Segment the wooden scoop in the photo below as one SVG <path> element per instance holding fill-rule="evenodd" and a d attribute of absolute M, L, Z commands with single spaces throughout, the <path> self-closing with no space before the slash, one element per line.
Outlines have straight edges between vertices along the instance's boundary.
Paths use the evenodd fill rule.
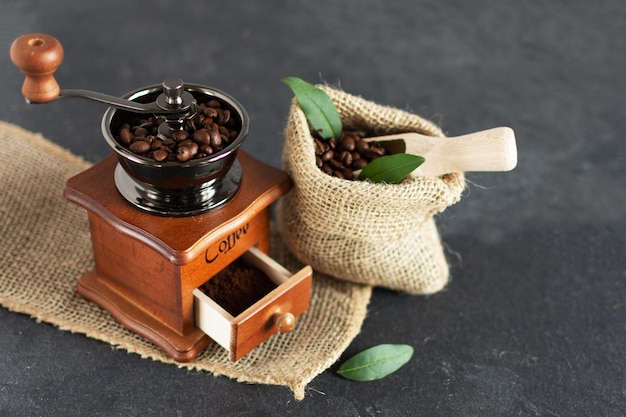
<path fill-rule="evenodd" d="M 410 174 L 411 177 L 418 176 L 438 176 L 454 172 L 465 172 L 508 171 L 513 169 L 517 164 L 517 152 L 514 131 L 508 127 L 495 128 L 455 137 L 433 137 L 415 133 L 404 133 L 363 139 L 369 142 L 378 141 L 389 154 L 398 153 L 408 153 L 425 157 L 425 162 Z"/>

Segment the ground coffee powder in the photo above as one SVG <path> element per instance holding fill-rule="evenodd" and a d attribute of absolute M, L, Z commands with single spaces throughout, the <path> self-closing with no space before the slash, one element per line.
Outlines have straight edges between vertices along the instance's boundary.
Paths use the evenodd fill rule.
<path fill-rule="evenodd" d="M 200 287 L 203 292 L 212 299 L 233 316 L 237 316 L 250 306 L 277 287 L 269 278 L 265 273 L 258 268 L 250 266 L 241 259 L 237 259 Z"/>

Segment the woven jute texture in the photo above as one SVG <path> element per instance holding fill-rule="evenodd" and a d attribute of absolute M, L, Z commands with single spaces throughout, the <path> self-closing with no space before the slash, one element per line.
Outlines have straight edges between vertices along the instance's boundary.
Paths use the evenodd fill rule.
<path fill-rule="evenodd" d="M 335 362 L 360 330 L 371 295 L 371 287 L 340 281 L 315 272 L 310 309 L 299 318 L 296 327 L 291 333 L 275 335 L 236 363 L 230 362 L 226 351 L 213 342 L 194 362 L 182 364 L 173 361 L 152 344 L 121 326 L 105 311 L 78 295 L 75 289 L 79 277 L 94 266 L 86 211 L 64 200 L 62 195 L 66 180 L 89 167 L 87 163 L 40 136 L 0 121 L 0 182 L 0 304 L 9 310 L 29 315 L 39 321 L 50 323 L 64 330 L 83 334 L 150 359 L 224 376 L 244 382 L 288 386 L 297 400 L 304 398 L 306 385 Z M 291 271 L 299 270 L 303 265 L 289 253 L 272 224 L 271 255 Z"/>
<path fill-rule="evenodd" d="M 433 293 L 444 287 L 448 280 L 449 270 L 433 216 L 459 200 L 465 187 L 463 173 L 454 173 L 439 177 L 421 177 L 406 179 L 399 184 L 376 184 L 365 181 L 350 181 L 329 176 L 319 170 L 315 163 L 314 144 L 307 118 L 294 98 L 285 130 L 285 141 L 282 160 L 283 166 L 294 182 L 294 188 L 280 203 L 277 216 L 279 227 L 288 247 L 298 259 L 310 265 L 316 270 L 344 280 L 378 286 L 415 294 Z M 327 86 L 319 86 L 328 94 L 338 110 L 344 129 L 354 129 L 367 132 L 371 136 L 413 132 L 442 137 L 443 133 L 435 124 L 421 117 L 399 109 L 381 105 Z"/>

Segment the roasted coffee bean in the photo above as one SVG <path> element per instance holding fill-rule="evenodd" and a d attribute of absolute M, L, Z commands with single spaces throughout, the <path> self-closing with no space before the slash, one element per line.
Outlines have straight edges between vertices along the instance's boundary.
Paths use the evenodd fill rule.
<path fill-rule="evenodd" d="M 160 149 L 156 149 L 153 154 L 153 158 L 158 162 L 161 162 L 167 159 L 168 155 L 168 152 L 164 150 Z"/>
<path fill-rule="evenodd" d="M 385 153 L 383 148 L 374 147 L 370 147 L 369 149 L 365 151 L 364 156 L 370 160 L 378 158 L 382 156 L 384 156 Z"/>
<path fill-rule="evenodd" d="M 335 154 L 334 153 L 332 149 L 329 149 L 321 155 L 321 158 L 323 162 L 327 162 L 333 159 Z"/>
<path fill-rule="evenodd" d="M 197 130 L 193 134 L 193 140 L 199 144 L 202 145 L 208 145 L 210 142 L 210 136 L 209 131 L 205 128 Z"/>
<path fill-rule="evenodd" d="M 355 179 L 354 178 L 353 171 L 349 168 L 345 168 L 342 172 L 344 179 L 351 180 Z"/>
<path fill-rule="evenodd" d="M 315 159 L 316 161 L 316 165 L 319 169 L 320 168 L 323 166 L 323 162 L 321 158 L 319 158 L 321 157 L 316 155 Z"/>
<path fill-rule="evenodd" d="M 146 131 L 150 133 L 154 126 L 151 120 L 149 120 L 145 122 L 139 125 L 141 126 L 138 127 L 145 129 L 146 129 Z"/>
<path fill-rule="evenodd" d="M 225 135 L 225 136 L 229 137 L 230 133 L 228 129 L 224 126 L 220 125 L 218 126 L 218 130 L 221 135 Z"/>
<path fill-rule="evenodd" d="M 332 137 L 328 140 L 328 144 L 330 147 L 330 149 L 334 150 L 337 148 L 337 144 L 338 142 L 337 138 L 333 137 Z"/>
<path fill-rule="evenodd" d="M 156 138 L 150 143 L 150 147 L 152 151 L 160 149 L 163 145 L 163 141 L 160 139 Z"/>
<path fill-rule="evenodd" d="M 179 147 L 188 146 L 192 145 L 190 144 L 195 144 L 197 147 L 197 143 L 195 142 L 191 139 L 186 139 L 184 140 L 178 144 Z"/>
<path fill-rule="evenodd" d="M 139 154 L 144 154 L 150 151 L 150 145 L 147 141 L 141 140 L 134 142 L 130 144 L 129 149 L 130 150 L 134 153 Z"/>
<path fill-rule="evenodd" d="M 193 156 L 196 156 L 199 150 L 199 145 L 196 143 L 190 140 L 189 139 L 190 143 L 189 143 L 184 146 L 190 148 L 191 151 Z"/>
<path fill-rule="evenodd" d="M 204 114 L 208 117 L 212 119 L 214 119 L 218 117 L 218 113 L 216 109 L 212 107 L 205 107 L 203 111 Z"/>
<path fill-rule="evenodd" d="M 216 123 L 212 121 L 209 123 L 205 123 L 204 126 L 205 129 L 210 132 L 212 130 L 217 130 L 219 129 L 219 125 Z"/>
<path fill-rule="evenodd" d="M 168 139 L 164 139 L 162 143 L 162 146 L 170 148 L 173 148 L 175 145 L 176 147 L 176 143 L 173 139 L 169 138 L 166 138 Z"/>
<path fill-rule="evenodd" d="M 321 169 L 322 169 L 323 172 L 329 175 L 332 175 L 334 170 L 327 164 L 324 164 Z"/>
<path fill-rule="evenodd" d="M 314 140 L 315 154 L 319 156 L 323 155 L 328 149 L 328 145 L 323 142 L 322 141 L 322 140 L 316 138 Z"/>
<path fill-rule="evenodd" d="M 119 137 L 120 141 L 123 145 L 128 146 L 131 144 L 132 140 L 133 137 L 129 127 L 124 127 L 120 130 Z"/>
<path fill-rule="evenodd" d="M 211 147 L 216 148 L 220 148 L 222 144 L 222 138 L 218 130 L 217 129 L 209 131 L 210 137 L 210 143 Z"/>
<path fill-rule="evenodd" d="M 366 159 L 362 158 L 356 160 L 353 160 L 351 167 L 354 170 L 360 170 L 364 168 L 368 163 L 368 162 Z"/>
<path fill-rule="evenodd" d="M 189 160 L 194 156 L 190 147 L 182 146 L 184 147 L 179 147 L 178 150 L 176 157 L 180 162 L 185 162 Z"/>
<path fill-rule="evenodd" d="M 356 151 L 363 155 L 365 151 L 369 148 L 369 143 L 366 141 L 362 139 L 358 139 L 355 144 L 355 147 Z"/>
<path fill-rule="evenodd" d="M 339 170 L 334 170 L 333 173 L 334 176 L 337 177 L 341 179 L 345 179 L 345 176 L 343 175 L 343 171 Z"/>
<path fill-rule="evenodd" d="M 335 159 L 332 159 L 327 162 L 327 164 L 334 170 L 343 170 L 345 167 L 341 162 Z"/>
<path fill-rule="evenodd" d="M 355 141 L 353 137 L 352 136 L 348 136 L 344 138 L 343 138 L 341 142 L 341 147 L 343 150 L 350 151 L 354 151 L 355 147 Z"/>
<path fill-rule="evenodd" d="M 228 110 L 223 110 L 220 115 L 220 119 L 219 124 L 224 125 L 222 124 L 227 124 L 230 120 L 230 111 Z"/>
<path fill-rule="evenodd" d="M 199 153 L 201 153 L 207 155 L 207 156 L 213 154 L 214 152 L 210 145 L 206 144 L 205 145 L 201 145 L 199 149 Z"/>
<path fill-rule="evenodd" d="M 142 127 L 136 127 L 138 128 L 134 129 L 133 133 L 135 137 L 144 137 L 148 135 L 149 134 L 148 130 Z"/>
<path fill-rule="evenodd" d="M 189 134 L 187 131 L 183 130 L 179 130 L 171 134 L 172 139 L 173 139 L 178 143 L 179 143 L 189 138 Z"/>
<path fill-rule="evenodd" d="M 339 158 L 339 159 L 344 167 L 348 167 L 351 166 L 353 159 L 351 152 L 347 150 L 345 150 L 340 153 Z"/>
<path fill-rule="evenodd" d="M 188 119 L 186 122 L 186 126 L 188 131 L 195 131 L 198 127 L 196 123 L 196 119 Z"/>

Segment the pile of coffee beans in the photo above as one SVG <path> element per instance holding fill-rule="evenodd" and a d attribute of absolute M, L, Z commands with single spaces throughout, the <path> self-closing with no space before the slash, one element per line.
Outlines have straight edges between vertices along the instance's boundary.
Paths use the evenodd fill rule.
<path fill-rule="evenodd" d="M 162 117 L 156 117 L 152 116 L 146 119 L 135 119 L 127 123 L 123 123 L 117 132 L 113 132 L 117 141 L 127 149 L 136 154 L 160 162 L 185 162 L 195 159 L 205 158 L 225 148 L 239 135 L 240 122 L 233 116 L 234 110 L 230 110 L 218 100 L 213 99 L 205 103 L 199 103 L 196 115 L 187 121 L 186 130 L 180 130 L 173 133 L 170 138 L 164 138 L 158 137 L 159 126 L 166 120 Z"/>
<path fill-rule="evenodd" d="M 377 142 L 368 142 L 362 139 L 366 137 L 364 133 L 355 131 L 343 131 L 339 139 L 333 138 L 326 140 L 322 140 L 314 137 L 315 147 L 316 163 L 319 169 L 325 173 L 342 179 L 353 180 L 358 179 L 352 172 L 363 169 L 369 162 L 386 154 L 385 149 Z"/>

